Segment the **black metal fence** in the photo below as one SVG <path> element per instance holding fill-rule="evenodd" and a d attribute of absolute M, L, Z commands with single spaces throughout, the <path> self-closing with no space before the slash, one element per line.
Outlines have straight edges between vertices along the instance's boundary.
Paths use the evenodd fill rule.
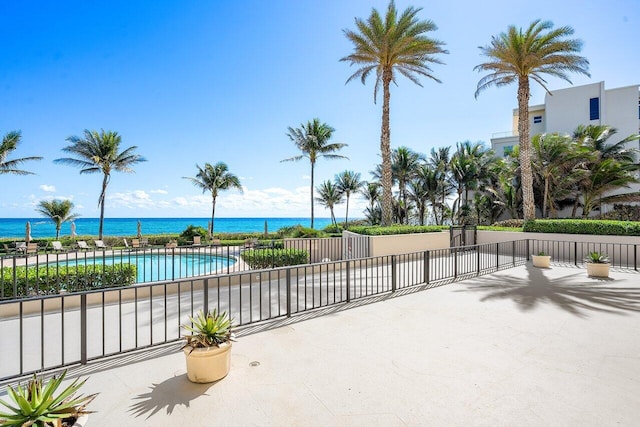
<path fill-rule="evenodd" d="M 552 262 L 559 264 L 569 264 L 577 266 L 583 264 L 590 253 L 597 252 L 608 256 L 611 266 L 615 268 L 621 268 L 638 270 L 638 265 L 640 258 L 640 238 L 638 244 L 628 244 L 614 243 L 563 241 L 555 240 L 529 240 L 530 250 L 531 255 L 536 255 L 542 253 L 551 256 Z"/>
<path fill-rule="evenodd" d="M 435 285 L 524 264 L 527 259 L 527 240 L 459 248 L 452 248 L 264 270 L 235 272 L 229 274 L 173 280 L 118 288 L 87 291 L 73 294 L 49 295 L 0 302 L 0 335 L 3 341 L 3 350 L 0 354 L 0 382 L 33 372 L 62 367 L 178 340 L 181 336 L 181 324 L 197 311 L 215 308 L 228 311 L 237 326 L 252 324 L 421 285 Z"/>

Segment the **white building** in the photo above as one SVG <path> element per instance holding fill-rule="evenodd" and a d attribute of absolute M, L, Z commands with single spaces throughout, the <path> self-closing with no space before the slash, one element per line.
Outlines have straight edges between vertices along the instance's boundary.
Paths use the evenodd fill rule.
<path fill-rule="evenodd" d="M 602 82 L 556 90 L 546 94 L 544 105 L 529 105 L 530 132 L 531 136 L 541 133 L 555 133 L 572 134 L 578 125 L 607 125 L 617 129 L 618 133 L 610 142 L 615 143 L 631 135 L 640 133 L 640 94 L 639 85 L 635 85 L 611 89 L 605 89 L 605 84 L 603 80 Z M 498 156 L 504 156 L 518 144 L 518 109 L 513 109 L 512 131 L 493 134 L 491 141 L 492 148 Z M 634 148 L 640 148 L 639 141 L 632 141 Z"/>

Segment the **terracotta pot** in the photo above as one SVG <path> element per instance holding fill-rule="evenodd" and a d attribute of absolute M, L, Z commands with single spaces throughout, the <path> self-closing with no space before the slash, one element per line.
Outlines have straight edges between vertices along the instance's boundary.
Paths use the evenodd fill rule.
<path fill-rule="evenodd" d="M 606 278 L 609 277 L 609 273 L 610 265 L 609 263 L 586 263 L 588 276 L 593 277 L 602 277 Z"/>
<path fill-rule="evenodd" d="M 550 264 L 551 256 L 547 255 L 534 255 L 532 256 L 533 262 L 533 266 L 541 268 L 550 268 Z"/>
<path fill-rule="evenodd" d="M 195 383 L 208 383 L 220 380 L 226 376 L 230 370 L 231 360 L 231 350 L 232 346 L 231 342 L 221 344 L 219 347 L 196 348 L 188 346 L 183 349 L 186 357 L 187 375 L 189 380 Z"/>

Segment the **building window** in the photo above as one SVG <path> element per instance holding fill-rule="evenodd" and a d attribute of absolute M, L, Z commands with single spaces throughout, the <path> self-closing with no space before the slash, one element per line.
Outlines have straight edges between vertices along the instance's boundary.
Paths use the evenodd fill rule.
<path fill-rule="evenodd" d="M 504 146 L 503 149 L 503 157 L 505 157 L 509 155 L 513 152 L 513 147 L 512 145 L 510 146 Z"/>
<path fill-rule="evenodd" d="M 599 98 L 595 97 L 597 98 L 591 98 L 590 101 L 590 120 L 598 120 L 600 117 L 600 107 Z"/>
<path fill-rule="evenodd" d="M 533 119 L 533 123 L 536 124 L 542 123 L 542 116 L 534 116 Z"/>

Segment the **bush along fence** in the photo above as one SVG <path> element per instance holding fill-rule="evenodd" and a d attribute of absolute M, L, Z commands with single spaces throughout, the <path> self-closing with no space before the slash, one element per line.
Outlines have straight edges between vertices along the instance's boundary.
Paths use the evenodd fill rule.
<path fill-rule="evenodd" d="M 196 277 L 55 295 L 42 295 L 19 299 L 0 301 L 0 337 L 14 344 L 6 347 L 0 357 L 0 382 L 37 371 L 58 368 L 179 340 L 181 336 L 180 325 L 199 310 L 227 310 L 237 326 L 243 326 L 304 313 L 317 309 L 343 304 L 378 295 L 396 292 L 418 286 L 429 287 L 520 265 L 527 261 L 527 240 L 456 248 L 450 248 L 376 257 L 372 257 Z"/>

